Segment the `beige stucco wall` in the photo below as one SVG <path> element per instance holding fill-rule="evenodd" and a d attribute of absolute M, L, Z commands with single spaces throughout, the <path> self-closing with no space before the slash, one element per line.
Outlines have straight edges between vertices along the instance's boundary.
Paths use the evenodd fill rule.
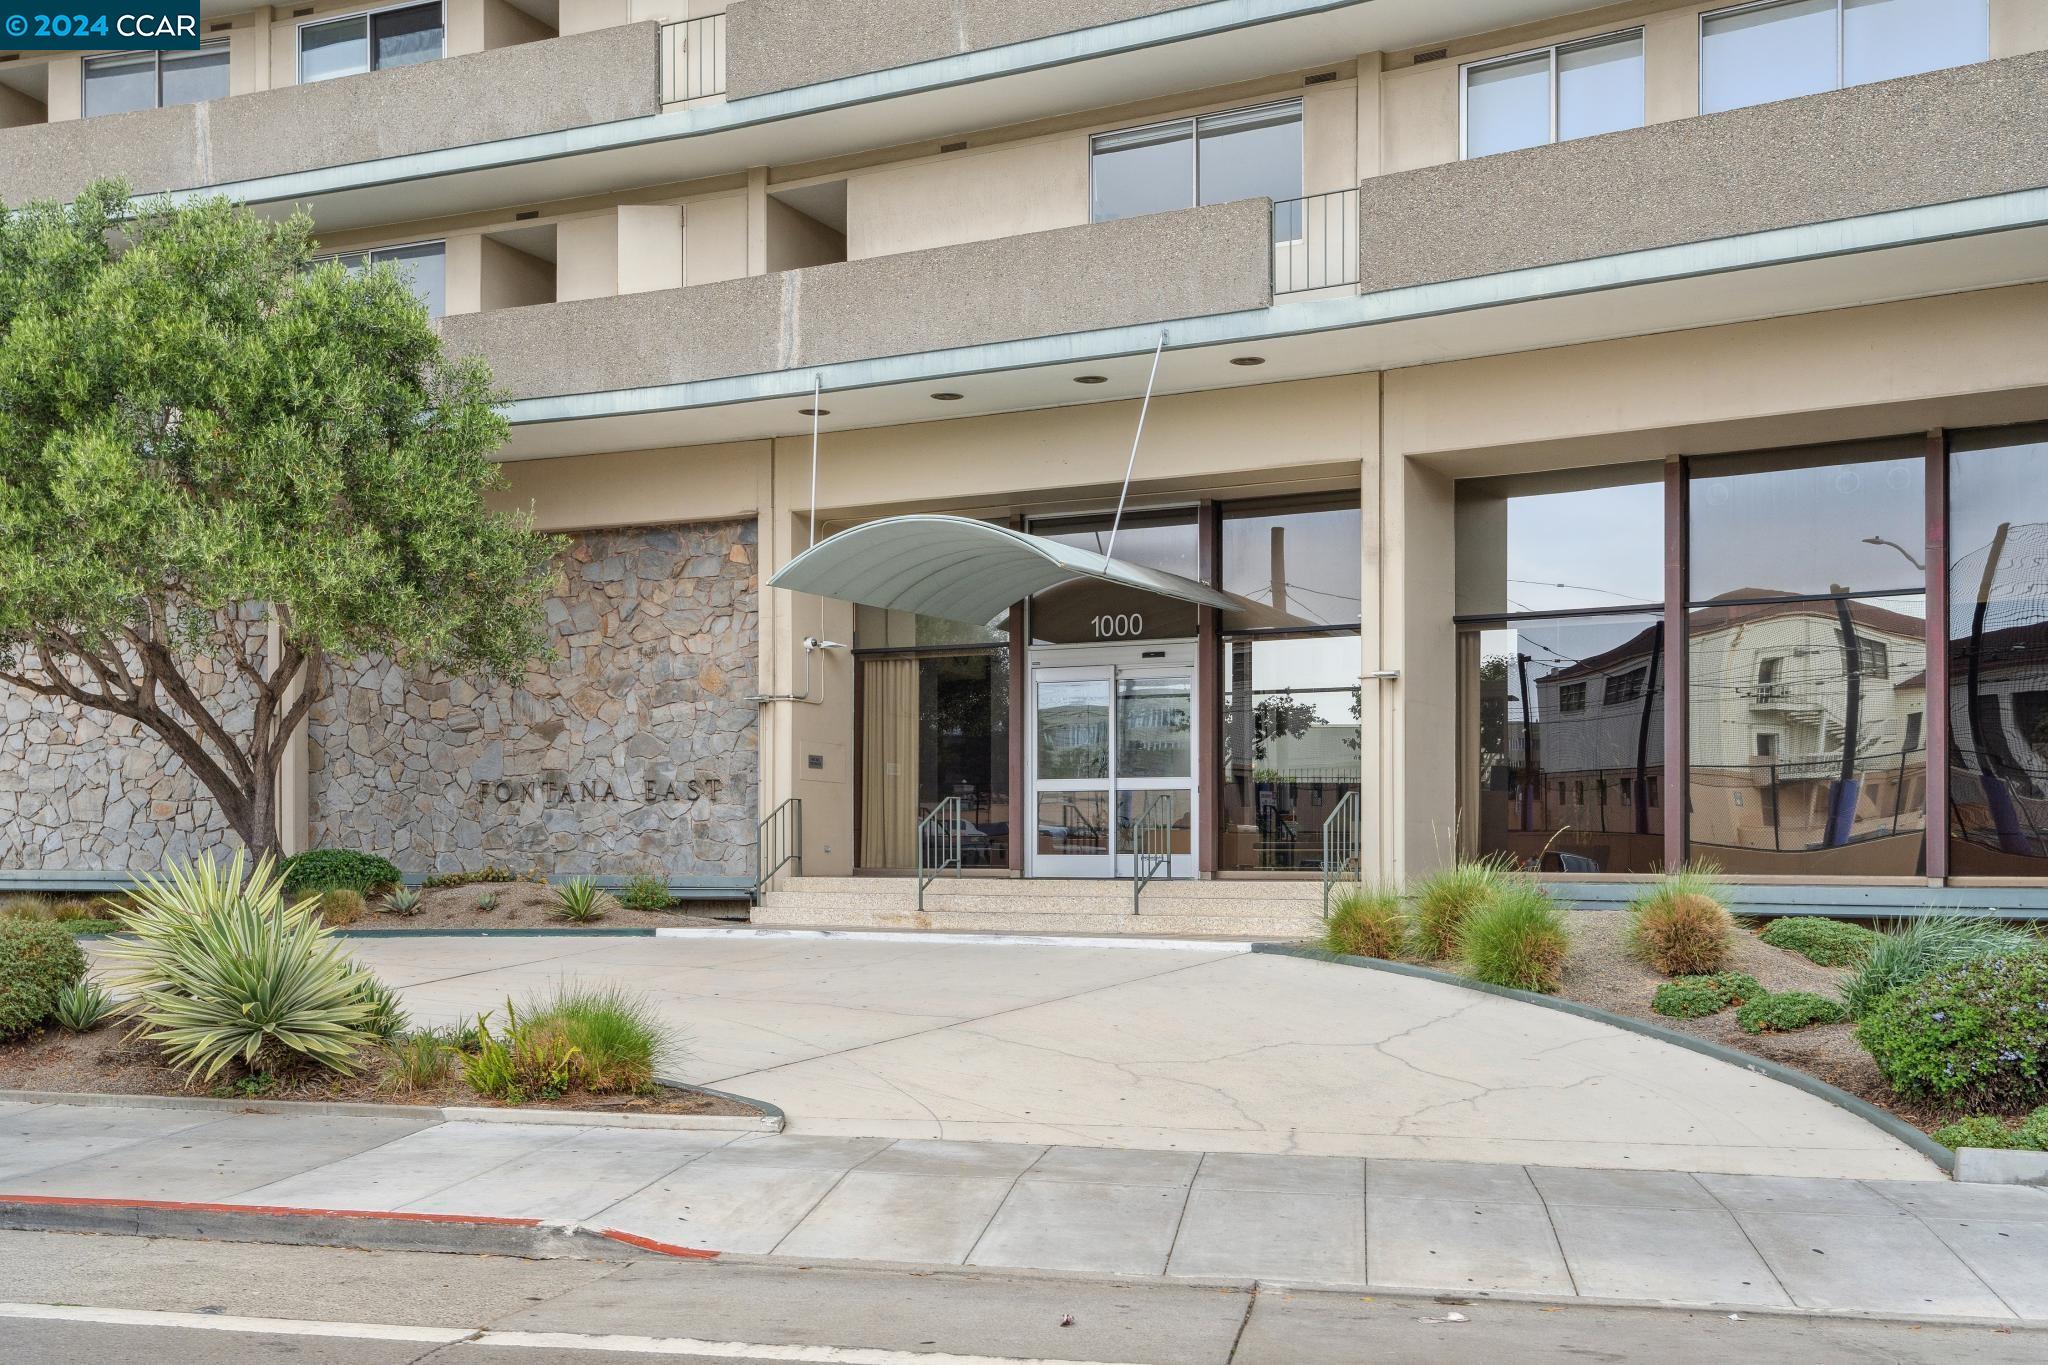
<path fill-rule="evenodd" d="M 697 285 L 740 278 L 748 273 L 748 197 L 744 194 L 727 194 L 690 202 L 685 206 L 684 284 Z"/>
<path fill-rule="evenodd" d="M 2030 419 L 2048 411 L 2048 350 L 2038 343 L 2048 286 L 2031 285 L 1398 370 L 1384 375 L 1384 463 L 1381 481 L 1387 548 L 1383 571 L 1387 666 L 1402 669 L 1390 738 L 1394 753 L 1384 794 L 1399 872 L 1412 875 L 1449 857 L 1456 827 L 1454 665 L 1451 631 L 1454 541 L 1449 504 L 1455 478 L 1797 444 Z"/>
<path fill-rule="evenodd" d="M 508 486 L 490 495 L 493 508 L 531 511 L 539 529 L 553 532 L 701 520 L 725 520 L 756 515 L 763 505 L 771 443 L 763 441 L 620 452 L 545 460 L 515 461 L 502 466 Z"/>
<path fill-rule="evenodd" d="M 1082 224 L 1089 220 L 1088 138 L 1078 133 L 958 152 L 849 176 L 847 188 L 847 256 L 856 259 Z"/>
<path fill-rule="evenodd" d="M 479 311 L 553 302 L 556 273 L 552 263 L 479 234 L 480 254 Z"/>
<path fill-rule="evenodd" d="M 769 271 L 792 270 L 847 259 L 845 237 L 833 228 L 789 207 L 773 196 L 764 196 L 763 208 L 766 214 L 766 266 Z"/>
<path fill-rule="evenodd" d="M 8 86 L 0 85 L 0 127 L 8 127 L 38 124 L 47 121 L 47 108 L 45 104 Z"/>

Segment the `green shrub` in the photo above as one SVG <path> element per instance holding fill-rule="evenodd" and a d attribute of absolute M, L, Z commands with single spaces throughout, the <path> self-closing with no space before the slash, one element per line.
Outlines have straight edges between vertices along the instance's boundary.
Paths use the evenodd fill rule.
<path fill-rule="evenodd" d="M 499 905 L 499 897 L 494 893 L 486 891 L 478 894 L 472 903 L 473 910 L 479 913 L 489 913 L 495 911 Z"/>
<path fill-rule="evenodd" d="M 2001 1109 L 2037 1104 L 2048 1097 L 2048 955 L 2031 953 L 2012 957 L 1988 957 L 1944 966 L 1879 998 L 1864 1014 L 1856 1033 L 1888 1081 L 1900 1093 L 1952 1104 Z"/>
<path fill-rule="evenodd" d="M 594 1093 L 639 1093 L 652 1087 L 656 1066 L 672 1045 L 671 1033 L 648 1000 L 613 987 L 561 987 L 553 997 L 531 1003 L 531 1016 L 537 1023 L 558 1025 L 579 1056 L 578 1085 Z"/>
<path fill-rule="evenodd" d="M 1951 1149 L 1967 1147 L 2014 1150 L 2048 1151 L 2048 1104 L 2037 1109 L 2019 1125 L 2009 1126 L 1996 1116 L 1972 1116 L 1935 1130 L 1931 1135 L 1934 1140 Z"/>
<path fill-rule="evenodd" d="M 423 904 L 421 893 L 416 888 L 400 887 L 391 892 L 385 897 L 381 908 L 384 912 L 406 917 L 415 916 L 422 912 Z"/>
<path fill-rule="evenodd" d="M 1797 953 L 1818 965 L 1832 967 L 1856 966 L 1864 961 L 1880 936 L 1876 931 L 1865 926 L 1826 918 L 1802 916 L 1779 918 L 1767 925 L 1759 936 L 1762 942 L 1777 948 Z"/>
<path fill-rule="evenodd" d="M 1692 864 L 1664 877 L 1654 889 L 1633 901 L 1628 909 L 1631 916 L 1630 944 L 1635 954 L 1657 971 L 1669 975 L 1709 974 L 1721 969 L 1733 947 L 1735 930 L 1733 919 L 1716 895 L 1718 887 L 1711 868 Z"/>
<path fill-rule="evenodd" d="M 1459 937 L 1459 952 L 1470 974 L 1480 981 L 1523 990 L 1548 993 L 1558 990 L 1570 942 L 1565 913 L 1534 883 L 1517 881 L 1503 884 L 1490 899 L 1466 916 Z"/>
<path fill-rule="evenodd" d="M 1920 980 L 1939 968 L 1991 956 L 2021 955 L 2036 951 L 2042 946 L 2036 936 L 1988 917 L 1938 913 L 1903 922 L 1876 936 L 1856 973 L 1843 986 L 1843 996 L 1854 1016 L 1862 1017 L 1889 993 Z"/>
<path fill-rule="evenodd" d="M 1759 999 L 1766 993 L 1752 976 L 1735 972 L 1720 972 L 1709 975 L 1686 975 L 1660 985 L 1653 996 L 1652 1010 L 1662 1015 L 1682 1019 L 1705 1017 L 1730 1007 Z"/>
<path fill-rule="evenodd" d="M 0 1041 L 36 1029 L 53 1016 L 62 992 L 83 979 L 88 965 L 72 934 L 64 927 L 44 920 L 11 917 L 0 919 Z"/>
<path fill-rule="evenodd" d="M 73 1033 L 84 1033 L 98 1026 L 114 1009 L 114 999 L 102 986 L 88 980 L 80 980 L 62 989 L 57 996 L 52 1015 L 61 1028 Z"/>
<path fill-rule="evenodd" d="M 1419 952 L 1432 960 L 1448 959 L 1457 955 L 1460 931 L 1468 915 L 1487 901 L 1513 876 L 1511 865 L 1503 858 L 1487 858 L 1459 863 L 1422 879 L 1411 888 L 1415 907 L 1415 934 Z"/>
<path fill-rule="evenodd" d="M 285 895 L 296 897 L 336 889 L 352 890 L 366 897 L 399 883 L 401 874 L 394 864 L 379 856 L 343 849 L 314 849 L 285 859 L 280 867 Z"/>
<path fill-rule="evenodd" d="M 1323 929 L 1322 947 L 1329 952 L 1379 959 L 1393 959 L 1400 956 L 1408 937 L 1408 928 L 1398 892 L 1352 884 L 1332 891 L 1330 912 Z"/>
<path fill-rule="evenodd" d="M 399 1094 L 410 1094 L 436 1090 L 446 1081 L 457 1057 L 456 1049 L 436 1033 L 405 1034 L 388 1043 L 390 1065 L 384 1079 L 385 1088 Z"/>
<path fill-rule="evenodd" d="M 345 927 L 359 921 L 368 910 L 362 893 L 346 888 L 333 888 L 320 893 L 317 903 L 319 916 L 325 924 L 335 927 Z"/>
<path fill-rule="evenodd" d="M 592 923 L 603 919 L 614 901 L 589 878 L 573 878 L 554 889 L 549 914 L 554 918 L 574 923 Z"/>
<path fill-rule="evenodd" d="M 1766 995 L 1746 1002 L 1738 1012 L 1737 1023 L 1744 1031 L 1751 1034 L 1788 1032 L 1820 1024 L 1840 1023 L 1848 1019 L 1848 1011 L 1841 1001 L 1809 992 L 1793 991 Z"/>
<path fill-rule="evenodd" d="M 211 1079 L 234 1062 L 253 1075 L 297 1062 L 352 1075 L 362 1050 L 376 1041 L 377 994 L 315 914 L 313 899 L 286 906 L 281 882 L 266 858 L 246 873 L 239 853 L 226 867 L 205 856 L 188 867 L 172 864 L 163 879 L 144 877 L 133 895 L 128 924 L 133 938 L 113 940 L 106 954 L 127 969 L 117 983 L 136 992 L 136 1035 L 160 1045 L 171 1062 L 194 1079 Z"/>
<path fill-rule="evenodd" d="M 613 896 L 623 908 L 640 911 L 660 911 L 668 909 L 673 902 L 666 879 L 653 873 L 642 873 L 631 877 Z"/>

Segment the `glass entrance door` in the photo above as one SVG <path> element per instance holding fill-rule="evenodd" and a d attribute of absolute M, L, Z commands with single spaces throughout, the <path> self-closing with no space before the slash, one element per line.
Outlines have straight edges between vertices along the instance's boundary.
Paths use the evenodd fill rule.
<path fill-rule="evenodd" d="M 1031 672 L 1031 804 L 1036 826 L 1027 865 L 1029 875 L 1051 877 L 1130 877 L 1133 872 L 1134 833 L 1141 820 L 1167 826 L 1172 877 L 1194 876 L 1193 813 L 1195 802 L 1195 686 L 1192 645 L 1169 645 L 1034 651 Z"/>

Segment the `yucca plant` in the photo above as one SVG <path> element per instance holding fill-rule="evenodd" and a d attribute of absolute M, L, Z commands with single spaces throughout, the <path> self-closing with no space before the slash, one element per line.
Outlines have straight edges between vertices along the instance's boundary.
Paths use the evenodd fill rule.
<path fill-rule="evenodd" d="M 82 980 L 62 989 L 57 995 L 52 1016 L 61 1027 L 72 1033 L 84 1033 L 98 1026 L 114 1010 L 114 1001 L 107 989 L 94 982 Z"/>
<path fill-rule="evenodd" d="M 294 1059 L 353 1075 L 361 1050 L 375 1042 L 381 1006 L 365 983 L 369 977 L 350 960 L 315 914 L 317 898 L 286 905 L 278 875 L 267 857 L 248 870 L 239 853 L 225 866 L 206 856 L 186 865 L 172 864 L 163 878 L 142 877 L 123 916 L 132 938 L 110 944 L 106 955 L 127 970 L 114 983 L 135 993 L 135 1035 L 155 1043 L 194 1080 L 212 1079 L 232 1062 L 252 1071 Z"/>
<path fill-rule="evenodd" d="M 591 923 L 602 919 L 614 903 L 611 897 L 588 878 L 574 878 L 555 888 L 549 913 L 555 918 L 574 923 Z"/>

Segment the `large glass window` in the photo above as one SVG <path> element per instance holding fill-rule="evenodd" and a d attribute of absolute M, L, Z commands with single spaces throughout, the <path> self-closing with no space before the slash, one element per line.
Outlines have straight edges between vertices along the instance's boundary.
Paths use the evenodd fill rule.
<path fill-rule="evenodd" d="M 390 263 L 398 269 L 432 317 L 442 317 L 445 310 L 445 243 L 437 241 L 338 254 L 332 258 L 353 274 L 375 264 Z"/>
<path fill-rule="evenodd" d="M 1640 126 L 1643 118 L 1643 46 L 1641 30 L 1632 30 L 1466 66 L 1464 70 L 1464 155 L 1469 158 Z"/>
<path fill-rule="evenodd" d="M 1770 0 L 1703 15 L 1701 33 L 1701 111 L 1711 113 L 1867 82 L 1986 60 L 1989 55 L 1988 0 Z"/>
<path fill-rule="evenodd" d="M 1695 460 L 1690 466 L 1690 601 L 1687 618 L 1690 851 L 1732 872 L 1911 877 L 1924 868 L 1926 658 L 1924 458 L 1911 443 L 1866 443 Z"/>
<path fill-rule="evenodd" d="M 305 24 L 300 27 L 300 82 L 305 83 L 438 59 L 444 52 L 444 31 L 441 6 L 438 0 L 430 4 L 398 7 Z"/>
<path fill-rule="evenodd" d="M 1323 824 L 1346 794 L 1359 790 L 1361 729 L 1360 642 L 1355 633 L 1322 636 L 1236 639 L 1224 643 L 1223 666 L 1219 868 L 1234 870 L 1313 870 L 1321 867 Z"/>
<path fill-rule="evenodd" d="M 2048 872 L 2048 478 L 2048 424 L 1957 434 L 1950 442 L 1949 489 L 1951 554 L 1947 605 L 1950 837 L 1951 873 L 1963 876 L 2041 876 Z"/>
<path fill-rule="evenodd" d="M 1326 502 L 1228 507 L 1222 512 L 1221 588 L 1242 603 L 1238 609 L 1222 613 L 1225 631 L 1355 625 L 1360 621 L 1361 565 L 1361 517 L 1357 504 L 1330 505 Z"/>
<path fill-rule="evenodd" d="M 917 823 L 945 797 L 960 797 L 966 824 L 961 856 L 965 867 L 1004 867 L 1009 858 L 1009 661 L 1007 651 L 985 650 L 961 654 L 863 656 L 860 660 L 860 866 L 874 870 L 915 867 Z"/>
<path fill-rule="evenodd" d="M 83 63 L 82 114 L 87 117 L 188 104 L 227 96 L 229 51 L 225 42 L 214 42 L 190 52 L 162 52 L 126 53 L 86 59 Z"/>
<path fill-rule="evenodd" d="M 1031 598 L 1029 616 L 1031 635 L 1034 644 L 1086 643 L 1183 638 L 1197 634 L 1197 609 L 1194 604 L 1091 578 L 1062 583 Z M 1126 514 L 1113 542 L 1116 559 L 1194 579 L 1200 575 L 1195 513 L 1191 510 Z M 1109 552 L 1112 517 L 1092 516 L 1033 521 L 1030 533 L 1095 553 Z"/>
<path fill-rule="evenodd" d="M 1455 608 L 1458 616 L 1540 614 L 1655 604 L 1663 599 L 1663 464 L 1645 463 L 1533 475 L 1459 481 L 1455 506 L 1456 563 Z"/>
<path fill-rule="evenodd" d="M 1653 871 L 1662 866 L 1663 698 L 1663 464 L 1645 463 L 1459 482 L 1455 506 L 1459 682 L 1459 851 L 1466 856 L 1505 856 L 1524 868 L 1579 874 Z"/>
<path fill-rule="evenodd" d="M 1295 100 L 1096 135 L 1091 144 L 1091 217 L 1096 222 L 1261 196 L 1280 201 L 1299 198 L 1303 192 L 1302 104 Z"/>

